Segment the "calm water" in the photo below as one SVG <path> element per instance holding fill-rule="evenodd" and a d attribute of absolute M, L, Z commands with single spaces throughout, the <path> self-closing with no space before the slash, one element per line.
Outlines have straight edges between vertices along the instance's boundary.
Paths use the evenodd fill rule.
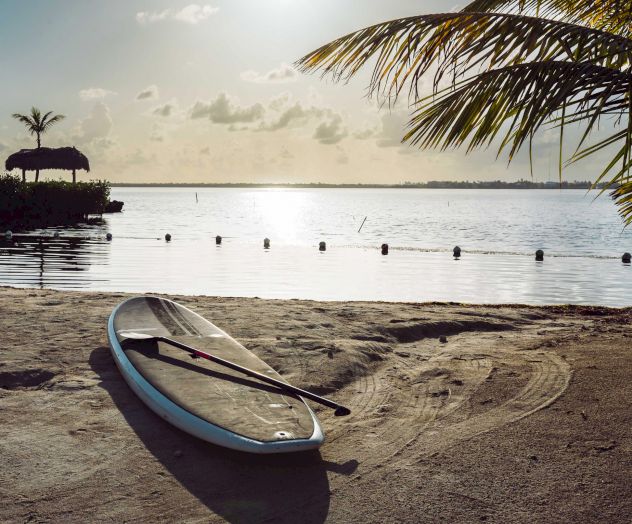
<path fill-rule="evenodd" d="M 582 190 L 531 190 L 273 189 L 113 188 L 112 198 L 125 201 L 124 213 L 106 216 L 106 224 L 78 229 L 43 230 L 0 243 L 0 284 L 13 286 L 284 298 L 362 300 L 492 302 L 604 304 L 614 306 L 632 305 L 632 267 L 621 263 L 621 253 L 632 250 L 632 228 L 624 230 L 613 203 L 606 196 L 598 199 Z M 463 248 L 461 260 L 454 260 L 450 254 L 455 244 Z M 545 262 L 534 262 L 535 249 L 545 249 Z M 390 247 L 389 256 L 381 256 L 379 246 L 386 241 Z M 317 248 L 319 240 L 327 242 L 327 251 L 321 254 Z M 263 237 L 271 238 L 271 249 L 263 250 Z M 222 246 L 215 246 L 215 235 L 223 236 Z M 170 244 L 164 241 L 165 232 L 173 235 Z M 104 240 L 107 232 L 114 236 L 111 242 Z"/>

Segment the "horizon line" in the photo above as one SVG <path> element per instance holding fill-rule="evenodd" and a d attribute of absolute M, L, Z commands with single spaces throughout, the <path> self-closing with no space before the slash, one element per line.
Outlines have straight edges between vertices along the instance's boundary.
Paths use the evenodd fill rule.
<path fill-rule="evenodd" d="M 582 189 L 592 187 L 593 182 L 587 181 L 564 181 L 560 182 L 554 181 L 534 182 L 523 179 L 509 182 L 497 180 L 493 181 L 442 181 L 389 183 L 356 183 L 292 182 L 263 183 L 259 182 L 110 182 L 110 187 L 228 187 L 253 187 L 264 188 L 268 187 L 307 188 L 418 188 L 434 189 L 467 188 L 556 188 L 577 188 Z"/>

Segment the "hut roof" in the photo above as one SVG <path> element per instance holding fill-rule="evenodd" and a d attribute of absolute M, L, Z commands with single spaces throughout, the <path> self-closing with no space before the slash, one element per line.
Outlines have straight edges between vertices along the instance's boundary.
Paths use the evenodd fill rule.
<path fill-rule="evenodd" d="M 18 152 L 12 154 L 6 159 L 5 166 L 6 170 L 21 169 L 28 171 L 52 169 L 74 170 L 83 169 L 90 172 L 89 162 L 86 156 L 73 147 L 50 148 L 42 147 L 38 149 L 23 149 Z"/>

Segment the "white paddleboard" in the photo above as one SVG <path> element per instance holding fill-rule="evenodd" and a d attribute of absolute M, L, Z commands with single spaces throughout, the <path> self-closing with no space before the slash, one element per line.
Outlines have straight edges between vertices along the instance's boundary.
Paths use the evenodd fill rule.
<path fill-rule="evenodd" d="M 145 296 L 128 299 L 114 309 L 108 321 L 108 336 L 113 357 L 124 378 L 131 388 L 150 409 L 178 428 L 208 442 L 237 450 L 255 453 L 278 453 L 317 449 L 324 441 L 323 432 L 315 415 L 301 398 L 278 388 L 202 358 L 191 358 L 190 354 L 161 341 L 125 339 L 125 332 L 143 333 L 172 339 L 279 380 L 284 381 L 273 369 L 227 334 L 207 320 L 185 307 L 172 301 L 156 297 Z"/>

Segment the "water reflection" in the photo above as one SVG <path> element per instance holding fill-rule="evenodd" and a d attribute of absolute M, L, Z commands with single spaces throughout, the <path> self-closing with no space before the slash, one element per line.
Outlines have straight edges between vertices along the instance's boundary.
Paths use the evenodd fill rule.
<path fill-rule="evenodd" d="M 88 237 L 72 236 L 56 238 L 49 236 L 33 234 L 34 235 L 15 235 L 10 239 L 0 237 L 0 283 L 14 286 L 79 288 L 92 287 L 100 281 L 91 276 L 85 275 L 93 265 L 104 265 L 108 263 L 109 249 L 106 242 L 98 237 Z"/>
<path fill-rule="evenodd" d="M 431 301 L 449 301 L 473 303 L 596 304 L 615 306 L 632 305 L 632 282 L 629 265 L 615 259 L 587 257 L 546 257 L 544 261 L 533 261 L 533 255 L 484 254 L 465 252 L 456 261 L 450 251 L 392 250 L 387 257 L 381 254 L 379 246 L 372 249 L 329 246 L 326 252 L 318 252 L 318 246 L 272 246 L 268 251 L 259 246 L 229 240 L 217 247 L 215 241 L 146 239 L 116 237 L 109 243 L 102 234 L 89 237 L 18 237 L 10 241 L 0 240 L 0 284 L 24 287 L 200 295 L 323 300 L 380 300 L 418 302 Z"/>

